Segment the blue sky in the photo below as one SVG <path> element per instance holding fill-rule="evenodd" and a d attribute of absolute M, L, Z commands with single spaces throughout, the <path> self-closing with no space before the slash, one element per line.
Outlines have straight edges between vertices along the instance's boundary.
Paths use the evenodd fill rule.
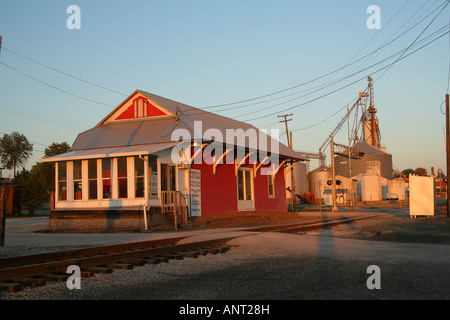
<path fill-rule="evenodd" d="M 27 169 L 42 157 L 44 148 L 52 142 L 73 142 L 77 134 L 94 126 L 137 88 L 199 108 L 221 105 L 268 95 L 280 91 L 284 92 L 248 102 L 206 109 L 212 112 L 251 123 L 262 129 L 278 128 L 282 134 L 285 126 L 278 122 L 277 114 L 294 113 L 288 127 L 294 131 L 294 146 L 297 151 L 315 152 L 345 114 L 345 106 L 354 102 L 360 92 L 366 88 L 368 75 L 374 79 L 375 106 L 378 111 L 383 144 L 393 156 L 394 165 L 400 169 L 424 167 L 429 171 L 431 167 L 445 169 L 444 116 L 440 111 L 448 89 L 449 65 L 449 5 L 438 15 L 447 0 L 347 1 L 198 0 L 184 1 L 19 1 L 0 2 L 0 33 L 3 37 L 0 65 L 0 134 L 16 131 L 23 133 L 34 143 L 34 154 L 28 163 Z M 370 16 L 366 11 L 370 5 L 378 5 L 381 11 L 381 30 L 370 30 L 365 23 Z M 66 11 L 71 4 L 80 7 L 81 30 L 68 30 L 66 22 L 70 15 Z M 46 68 L 21 56 L 25 57 L 108 89 L 100 88 Z M 376 71 L 396 61 L 399 56 L 390 57 L 414 44 L 392 68 Z M 335 71 L 352 62 L 351 66 L 291 90 L 283 91 Z M 347 132 L 345 126 L 336 139 L 337 143 L 347 144 Z M 406 56 L 424 44 L 428 44 L 413 54 Z M 316 160 L 311 162 L 311 170 L 317 166 Z M 429 41 L 419 42 L 431 34 Z M 389 45 L 379 48 L 397 37 Z"/>

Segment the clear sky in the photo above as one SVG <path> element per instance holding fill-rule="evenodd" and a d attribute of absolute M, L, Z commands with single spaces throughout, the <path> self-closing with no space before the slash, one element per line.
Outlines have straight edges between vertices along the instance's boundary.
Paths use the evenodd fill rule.
<path fill-rule="evenodd" d="M 0 1 L 0 34 L 3 38 L 0 60 L 0 135 L 16 131 L 25 134 L 34 145 L 33 156 L 28 163 L 27 169 L 42 157 L 44 148 L 53 142 L 73 142 L 79 133 L 94 126 L 136 89 L 142 90 L 255 125 L 261 129 L 277 128 L 283 133 L 284 127 L 277 115 L 293 113 L 288 129 L 293 130 L 294 147 L 297 151 L 316 152 L 346 112 L 346 105 L 352 103 L 367 86 L 367 76 L 374 78 L 374 94 L 383 144 L 393 156 L 394 165 L 400 169 L 424 167 L 430 172 L 431 167 L 446 169 L 445 155 L 443 102 L 448 91 L 450 46 L 449 29 L 450 6 L 447 0 L 379 0 L 375 1 L 355 0 L 341 1 L 257 0 L 83 1 L 38 1 Z M 74 12 L 66 13 L 70 4 L 80 7 L 80 29 L 68 29 L 67 22 Z M 367 23 L 373 13 L 366 13 L 371 4 L 380 7 L 380 29 L 369 29 Z M 347 129 L 346 125 L 336 139 L 337 143 L 347 144 Z M 234 104 L 230 103 L 262 97 L 267 97 Z M 311 170 L 319 164 L 312 161 Z"/>

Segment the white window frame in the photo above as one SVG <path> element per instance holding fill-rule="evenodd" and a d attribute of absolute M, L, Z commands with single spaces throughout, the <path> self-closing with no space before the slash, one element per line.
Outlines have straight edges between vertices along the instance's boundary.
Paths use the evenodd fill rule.
<path fill-rule="evenodd" d="M 254 180 L 254 173 L 252 168 L 246 168 L 241 167 L 238 171 L 238 174 L 236 178 L 237 188 L 238 211 L 254 211 L 255 209 L 255 203 Z M 244 200 L 240 200 L 239 197 L 239 176 L 242 172 L 243 174 L 243 190 Z M 247 185 L 246 181 L 247 177 L 246 172 L 250 172 L 250 176 L 251 184 L 250 182 L 251 194 L 251 199 L 246 199 L 247 197 L 247 189 L 246 191 Z"/>

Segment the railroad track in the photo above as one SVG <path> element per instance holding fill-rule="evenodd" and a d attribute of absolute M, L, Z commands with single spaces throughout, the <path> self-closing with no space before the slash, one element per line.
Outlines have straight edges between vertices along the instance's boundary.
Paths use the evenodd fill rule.
<path fill-rule="evenodd" d="M 300 223 L 285 225 L 275 225 L 259 227 L 251 228 L 243 230 L 244 231 L 264 232 L 267 231 L 287 233 L 298 233 L 327 228 L 338 225 L 343 224 L 349 224 L 358 221 L 373 218 L 377 216 L 373 215 L 373 216 L 362 215 L 357 217 L 348 218 L 344 217 L 333 219 L 318 220 Z"/>
<path fill-rule="evenodd" d="M 66 273 L 68 266 L 75 265 L 80 268 L 82 277 L 91 277 L 99 273 L 111 273 L 115 269 L 129 269 L 146 264 L 155 264 L 169 261 L 173 259 L 182 259 L 186 257 L 191 257 L 195 258 L 201 255 L 223 253 L 229 250 L 232 246 L 225 244 L 234 237 L 224 238 L 180 244 L 177 243 L 186 237 L 179 237 L 167 239 L 129 243 L 107 246 L 96 247 L 54 252 L 0 259 L 0 290 L 11 292 L 17 292 L 29 287 L 44 286 L 49 281 L 66 281 L 71 274 Z"/>
<path fill-rule="evenodd" d="M 154 264 L 187 257 L 195 258 L 201 255 L 223 253 L 227 251 L 232 247 L 226 242 L 237 237 L 222 238 L 205 241 L 178 244 L 187 237 L 175 237 L 177 238 L 162 239 L 150 241 L 138 242 L 54 252 L 0 259 L 0 290 L 12 292 L 20 291 L 26 287 L 44 286 L 48 281 L 66 281 L 70 275 L 66 271 L 71 264 L 80 267 L 82 277 L 91 277 L 99 273 L 111 273 L 115 269 L 129 269 L 146 264 Z M 321 220 L 285 225 L 275 225 L 260 227 L 248 228 L 240 231 L 257 232 L 270 232 L 297 233 L 326 228 L 341 224 L 346 224 L 375 217 L 365 215 L 348 218 L 341 218 Z"/>

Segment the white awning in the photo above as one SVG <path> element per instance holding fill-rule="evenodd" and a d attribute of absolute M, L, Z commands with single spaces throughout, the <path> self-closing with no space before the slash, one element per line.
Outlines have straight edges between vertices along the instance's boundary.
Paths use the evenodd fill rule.
<path fill-rule="evenodd" d="M 143 145 L 123 147 L 101 148 L 95 149 L 77 150 L 47 158 L 44 158 L 39 161 L 43 162 L 57 162 L 64 161 L 83 160 L 104 158 L 121 157 L 141 155 L 147 155 L 155 153 L 166 149 L 171 148 L 180 143 L 178 142 L 172 142 L 168 143 L 155 144 L 147 145 Z"/>

